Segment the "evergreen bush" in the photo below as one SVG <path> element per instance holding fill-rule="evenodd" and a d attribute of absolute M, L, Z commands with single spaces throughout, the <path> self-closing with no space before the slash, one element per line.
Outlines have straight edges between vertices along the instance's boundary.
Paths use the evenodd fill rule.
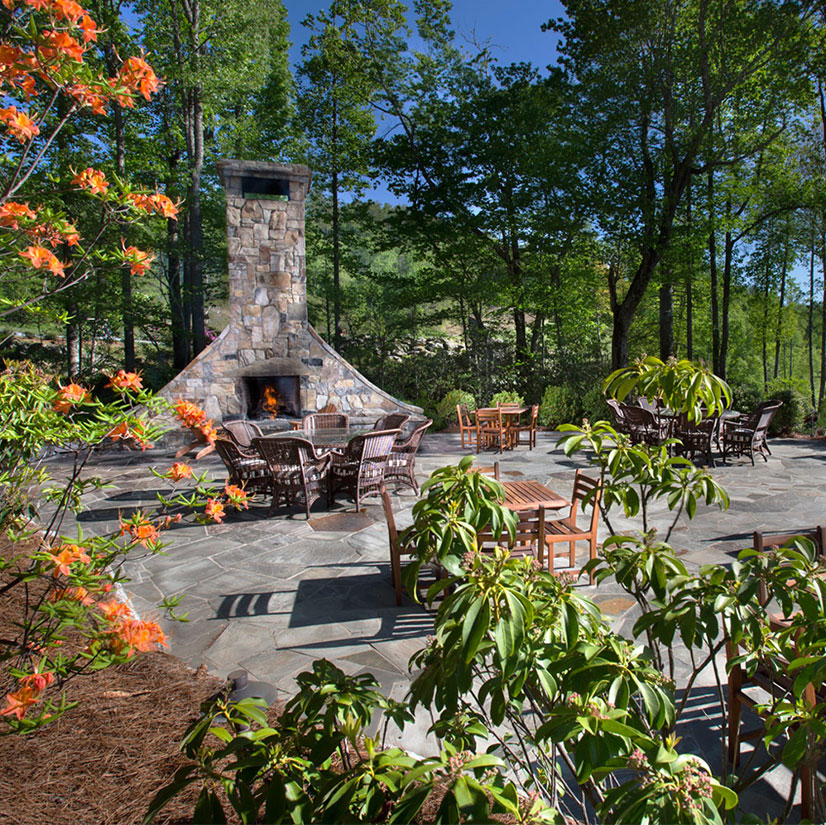
<path fill-rule="evenodd" d="M 567 423 L 576 423 L 582 418 L 582 409 L 579 396 L 570 386 L 563 385 L 559 386 L 550 386 L 545 389 L 540 406 L 539 415 L 539 422 L 544 426 L 555 427 Z"/>
<path fill-rule="evenodd" d="M 524 397 L 517 392 L 505 390 L 495 393 L 491 399 L 490 406 L 495 407 L 504 404 L 515 404 L 520 406 L 524 405 Z"/>
<path fill-rule="evenodd" d="M 465 404 L 471 412 L 476 409 L 476 404 L 474 396 L 470 393 L 460 389 L 455 389 L 449 391 L 435 407 L 432 412 L 431 416 L 434 421 L 433 428 L 437 430 L 443 429 L 455 420 L 457 404 Z"/>
<path fill-rule="evenodd" d="M 594 386 L 582 395 L 582 416 L 592 422 L 598 421 L 613 421 L 614 419 L 612 412 L 606 401 L 606 397 L 600 386 Z"/>
<path fill-rule="evenodd" d="M 810 410 L 810 406 L 807 400 L 805 392 L 796 382 L 788 379 L 775 379 L 769 383 L 767 398 L 782 401 L 782 405 L 777 411 L 772 421 L 769 431 L 770 435 L 786 434 L 805 430 L 805 419 Z"/>

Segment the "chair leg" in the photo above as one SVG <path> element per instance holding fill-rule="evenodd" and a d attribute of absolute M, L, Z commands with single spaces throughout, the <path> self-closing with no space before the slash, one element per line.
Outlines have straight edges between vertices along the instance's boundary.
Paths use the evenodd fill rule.
<path fill-rule="evenodd" d="M 572 540 L 569 543 L 569 567 L 573 568 L 576 563 L 576 542 Z"/>
<path fill-rule="evenodd" d="M 597 555 L 597 546 L 596 535 L 592 534 L 589 545 L 589 559 L 591 560 L 596 559 Z M 595 582 L 595 576 L 593 570 L 592 570 L 589 577 L 589 582 L 592 586 Z"/>

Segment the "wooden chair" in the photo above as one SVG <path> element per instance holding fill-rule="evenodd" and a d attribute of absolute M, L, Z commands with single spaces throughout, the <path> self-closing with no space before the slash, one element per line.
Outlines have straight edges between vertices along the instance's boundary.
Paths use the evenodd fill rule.
<path fill-rule="evenodd" d="M 395 483 L 397 490 L 400 485 L 410 486 L 418 494 L 418 484 L 415 478 L 415 458 L 426 430 L 432 425 L 433 420 L 429 419 L 417 427 L 406 437 L 397 439 L 393 446 L 387 460 L 384 477 L 386 484 Z"/>
<path fill-rule="evenodd" d="M 308 440 L 296 437 L 280 437 L 278 438 L 255 438 L 253 444 L 267 464 L 271 477 L 272 500 L 268 516 L 272 513 L 282 501 L 287 505 L 298 504 L 304 506 L 309 521 L 311 505 L 325 492 L 327 475 L 331 460 L 330 455 L 318 455 L 312 443 Z"/>
<path fill-rule="evenodd" d="M 726 647 L 728 678 L 727 682 L 728 714 L 728 753 L 729 763 L 733 772 L 739 763 L 741 742 L 761 736 L 765 730 L 762 724 L 751 730 L 741 732 L 741 720 L 743 707 L 756 712 L 755 708 L 757 704 L 773 707 L 790 697 L 795 674 L 788 674 L 789 661 L 777 656 L 759 662 L 750 676 L 741 663 L 733 661 L 742 654 L 739 647 L 728 640 Z M 813 819 L 817 777 L 812 764 L 803 764 L 796 769 L 795 774 L 801 785 L 801 817 L 804 821 Z M 802 699 L 810 708 L 826 699 L 824 685 L 817 689 L 810 682 L 803 689 Z M 769 626 L 772 631 L 781 631 L 789 627 L 787 621 L 768 613 Z"/>
<path fill-rule="evenodd" d="M 597 545 L 597 530 L 599 514 L 599 502 L 601 494 L 599 481 L 586 476 L 581 470 L 577 470 L 574 481 L 570 512 L 567 517 L 546 523 L 545 543 L 548 547 L 548 565 L 550 573 L 556 573 L 555 558 L 567 556 L 568 567 L 564 572 L 572 572 L 576 566 L 576 542 L 589 541 L 589 559 L 596 559 Z M 594 491 L 588 503 L 592 508 L 589 526 L 585 529 L 577 524 L 577 513 L 581 508 L 583 500 Z M 568 551 L 555 552 L 553 548 L 558 543 L 567 543 L 569 547 Z M 594 583 L 593 572 L 590 577 L 590 584 Z"/>
<path fill-rule="evenodd" d="M 766 454 L 771 455 L 766 439 L 769 426 L 776 412 L 783 405 L 781 401 L 772 400 L 762 403 L 753 414 L 736 419 L 729 419 L 724 422 L 723 433 L 723 461 L 730 454 L 737 456 L 748 455 L 754 466 L 754 454 L 758 453 L 767 461 Z"/>
<path fill-rule="evenodd" d="M 819 557 L 826 560 L 826 527 L 818 525 L 813 530 L 767 535 L 759 531 L 753 532 L 753 547 L 756 552 L 761 553 L 766 552 L 768 548 L 781 547 L 798 538 L 806 539 L 815 543 Z M 761 581 L 760 586 L 760 598 L 761 604 L 766 605 L 768 598 L 765 582 Z"/>
<path fill-rule="evenodd" d="M 228 431 L 220 429 L 214 442 L 216 451 L 223 461 L 228 474 L 227 483 L 244 488 L 248 494 L 269 494 L 272 490 L 272 477 L 267 463 L 258 453 L 252 454 L 243 451 Z"/>
<path fill-rule="evenodd" d="M 496 409 L 476 410 L 476 446 L 477 454 L 481 449 L 498 445 L 500 454 L 502 453 L 508 442 L 508 435 L 504 425 L 501 407 Z"/>
<path fill-rule="evenodd" d="M 493 476 L 495 480 L 500 481 L 500 463 L 496 460 L 492 466 L 473 466 L 468 472 L 478 472 L 487 475 Z"/>
<path fill-rule="evenodd" d="M 400 431 L 397 429 L 385 431 L 374 431 L 352 438 L 342 452 L 333 451 L 329 474 L 329 503 L 333 503 L 337 492 L 341 491 L 350 494 L 355 500 L 356 510 L 360 508 L 361 499 L 374 495 L 380 495 L 384 485 L 384 478 L 387 461 L 396 438 Z"/>
<path fill-rule="evenodd" d="M 472 445 L 473 439 L 476 433 L 476 424 L 473 415 L 465 404 L 458 404 L 457 409 L 458 421 L 460 430 L 461 446 L 465 447 L 465 439 L 467 436 L 468 442 L 468 446 Z"/>
<path fill-rule="evenodd" d="M 392 413 L 379 418 L 372 429 L 376 431 L 383 430 L 397 429 L 402 430 L 410 419 L 409 414 L 399 413 Z"/>
<path fill-rule="evenodd" d="M 539 405 L 532 405 L 527 423 L 518 423 L 513 429 L 515 433 L 515 446 L 522 445 L 522 434 L 526 433 L 528 437 L 528 442 L 529 450 L 532 450 L 536 445 Z"/>
<path fill-rule="evenodd" d="M 349 415 L 342 413 L 312 413 L 305 416 L 302 423 L 302 429 L 306 431 L 311 432 L 321 429 L 334 429 L 339 428 L 346 429 L 349 425 Z"/>
<path fill-rule="evenodd" d="M 530 555 L 535 557 L 541 566 L 544 560 L 547 527 L 546 522 L 546 512 L 544 507 L 540 507 L 534 510 L 519 511 L 515 534 L 512 540 L 506 531 L 496 540 L 488 526 L 476 534 L 480 550 L 490 550 L 497 546 L 508 548 L 513 555 Z"/>
<path fill-rule="evenodd" d="M 255 456 L 257 455 L 252 443 L 253 439 L 263 437 L 263 433 L 259 427 L 250 421 L 243 419 L 237 419 L 222 422 L 223 429 L 226 430 L 236 443 L 242 450 Z"/>
<path fill-rule="evenodd" d="M 387 524 L 390 554 L 391 572 L 391 578 L 395 592 L 397 606 L 402 605 L 402 592 L 401 561 L 402 555 L 413 555 L 413 550 L 409 547 L 402 548 L 399 541 L 399 536 L 389 494 L 383 487 L 380 492 L 384 512 Z"/>

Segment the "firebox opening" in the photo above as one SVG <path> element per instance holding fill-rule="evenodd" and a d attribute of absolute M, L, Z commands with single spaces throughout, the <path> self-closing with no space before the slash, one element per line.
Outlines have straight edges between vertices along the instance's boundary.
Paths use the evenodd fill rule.
<path fill-rule="evenodd" d="M 282 416 L 291 417 L 299 417 L 301 408 L 300 397 L 300 380 L 298 376 L 256 376 L 244 378 L 247 398 L 247 416 L 251 419 L 268 419 Z"/>
<path fill-rule="evenodd" d="M 281 179 L 258 178 L 249 176 L 241 176 L 242 193 L 244 198 L 254 198 L 287 201 L 289 200 L 290 188 L 289 180 Z"/>

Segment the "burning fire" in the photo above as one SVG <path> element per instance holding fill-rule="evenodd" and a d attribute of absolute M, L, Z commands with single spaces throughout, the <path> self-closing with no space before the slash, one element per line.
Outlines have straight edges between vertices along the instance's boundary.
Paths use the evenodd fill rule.
<path fill-rule="evenodd" d="M 269 413 L 271 418 L 276 418 L 279 409 L 282 405 L 282 401 L 278 393 L 271 386 L 264 386 L 264 399 L 262 403 L 262 407 L 265 412 Z"/>

